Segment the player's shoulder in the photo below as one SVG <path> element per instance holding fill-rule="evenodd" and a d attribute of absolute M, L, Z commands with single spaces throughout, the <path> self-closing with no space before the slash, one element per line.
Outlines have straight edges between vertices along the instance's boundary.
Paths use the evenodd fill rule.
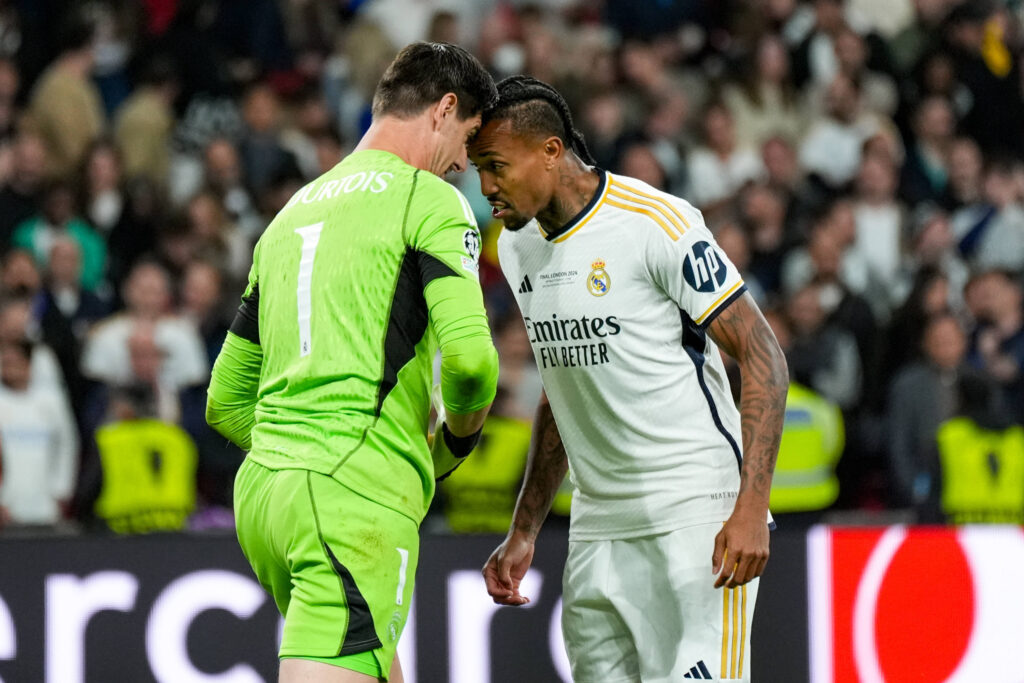
<path fill-rule="evenodd" d="M 463 216 L 469 224 L 476 226 L 476 221 L 468 200 L 462 192 L 454 185 L 428 171 L 418 170 L 416 177 L 416 188 L 414 202 L 421 210 L 430 211 L 441 211 Z"/>
<path fill-rule="evenodd" d="M 685 199 L 652 186 L 644 181 L 624 175 L 608 173 L 607 186 L 605 191 L 604 204 L 619 211 L 618 219 L 627 218 L 635 230 L 672 242 L 688 242 L 698 236 L 706 236 L 707 229 L 703 216 L 700 211 Z"/>

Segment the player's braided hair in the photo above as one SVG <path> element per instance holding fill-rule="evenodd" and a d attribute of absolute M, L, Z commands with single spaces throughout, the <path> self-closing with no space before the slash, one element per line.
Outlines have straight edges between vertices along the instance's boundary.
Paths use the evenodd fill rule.
<path fill-rule="evenodd" d="M 519 75 L 507 77 L 497 84 L 498 98 L 496 104 L 484 111 L 483 122 L 498 119 L 509 119 L 513 121 L 518 132 L 535 132 L 542 135 L 556 135 L 585 163 L 591 165 L 596 164 L 587 147 L 582 133 L 574 127 L 571 113 L 564 99 L 552 86 L 530 76 Z"/>

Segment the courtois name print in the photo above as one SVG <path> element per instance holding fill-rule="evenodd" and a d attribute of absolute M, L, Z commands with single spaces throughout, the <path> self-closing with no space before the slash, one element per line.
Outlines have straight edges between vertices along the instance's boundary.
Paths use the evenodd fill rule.
<path fill-rule="evenodd" d="M 719 255 L 717 248 L 703 240 L 695 243 L 684 259 L 683 274 L 688 285 L 698 292 L 707 293 L 714 292 L 726 282 L 728 268 Z"/>

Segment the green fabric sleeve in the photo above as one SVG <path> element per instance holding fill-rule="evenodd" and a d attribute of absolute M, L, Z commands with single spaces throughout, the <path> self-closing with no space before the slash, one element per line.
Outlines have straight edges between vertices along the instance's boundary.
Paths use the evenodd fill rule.
<path fill-rule="evenodd" d="M 496 391 L 498 372 L 498 357 L 492 341 L 479 285 L 475 279 L 460 277 L 444 277 L 433 280 L 425 289 L 424 294 L 429 310 L 431 324 L 437 337 L 441 355 L 441 390 L 446 411 L 455 414 L 467 414 L 486 407 L 493 401 Z"/>
<path fill-rule="evenodd" d="M 229 331 L 214 365 L 208 393 L 206 416 L 208 424 L 218 432 L 243 449 L 248 450 L 251 446 L 251 432 L 255 424 L 255 411 L 263 354 L 260 346 L 239 336 Z"/>

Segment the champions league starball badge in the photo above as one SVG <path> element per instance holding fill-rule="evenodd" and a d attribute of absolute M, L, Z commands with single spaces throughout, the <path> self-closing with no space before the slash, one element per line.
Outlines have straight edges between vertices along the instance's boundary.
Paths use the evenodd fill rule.
<path fill-rule="evenodd" d="M 479 258 L 481 248 L 479 236 L 475 230 L 470 229 L 465 231 L 463 237 L 463 242 L 464 248 L 469 257 L 475 261 Z"/>
<path fill-rule="evenodd" d="M 605 262 L 599 258 L 592 263 L 592 269 L 587 279 L 587 284 L 588 290 L 593 296 L 600 297 L 608 293 L 610 286 L 610 277 L 605 268 Z"/>

